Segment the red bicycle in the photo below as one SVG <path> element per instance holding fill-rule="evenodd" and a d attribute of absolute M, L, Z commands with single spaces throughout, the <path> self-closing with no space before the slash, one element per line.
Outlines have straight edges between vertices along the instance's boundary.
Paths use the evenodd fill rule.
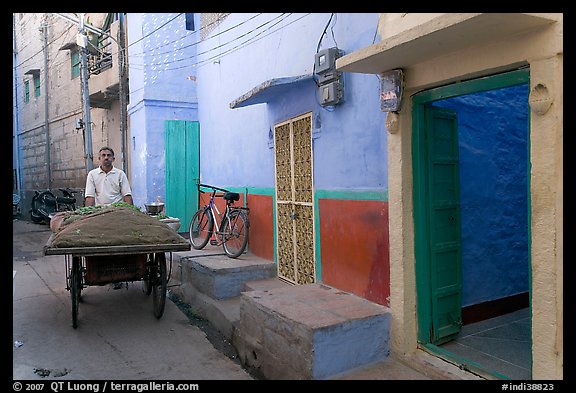
<path fill-rule="evenodd" d="M 242 254 L 246 249 L 248 240 L 249 222 L 248 216 L 249 208 L 245 207 L 234 206 L 234 202 L 239 200 L 239 194 L 228 190 L 205 184 L 199 184 L 198 189 L 200 193 L 205 193 L 201 187 L 212 189 L 208 204 L 201 207 L 194 215 L 191 220 L 189 227 L 189 236 L 190 242 L 193 248 L 199 250 L 204 248 L 210 240 L 212 245 L 222 245 L 227 256 L 231 258 L 236 258 Z M 223 213 L 220 212 L 215 202 L 215 197 L 222 197 L 226 202 L 226 207 Z M 222 193 L 217 195 L 218 190 Z M 215 239 L 211 238 L 215 235 Z"/>

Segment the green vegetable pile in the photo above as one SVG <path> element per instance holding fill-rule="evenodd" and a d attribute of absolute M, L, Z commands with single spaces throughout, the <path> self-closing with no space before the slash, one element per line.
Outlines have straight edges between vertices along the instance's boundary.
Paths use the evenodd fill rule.
<path fill-rule="evenodd" d="M 142 212 L 138 207 L 122 201 L 120 202 L 116 202 L 106 206 L 101 205 L 95 206 L 87 206 L 76 209 L 73 213 L 75 215 L 87 215 L 95 212 L 105 208 L 114 207 L 124 207 L 129 208 L 135 211 Z"/>

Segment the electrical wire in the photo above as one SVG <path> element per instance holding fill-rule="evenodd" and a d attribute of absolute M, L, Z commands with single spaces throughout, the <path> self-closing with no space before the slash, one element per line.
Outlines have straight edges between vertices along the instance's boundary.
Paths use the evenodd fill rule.
<path fill-rule="evenodd" d="M 142 57 L 149 53 L 148 52 L 176 42 L 191 36 L 183 36 L 175 40 L 170 41 L 155 48 L 149 48 L 146 53 L 142 52 L 138 53 L 130 53 L 130 57 Z M 218 33 L 214 35 L 209 37 L 208 40 L 216 37 L 242 25 L 247 23 L 251 20 L 263 14 L 259 13 L 252 17 L 247 20 L 243 21 L 238 24 Z M 180 50 L 185 49 L 199 44 L 199 40 L 187 45 L 177 49 Z M 223 18 L 220 18 L 216 21 L 211 23 L 205 26 L 202 26 L 199 31 L 203 30 L 214 24 L 223 20 Z M 169 51 L 156 53 L 156 55 L 160 55 L 168 53 L 172 53 L 172 50 Z"/>
<path fill-rule="evenodd" d="M 203 52 L 197 53 L 195 55 L 184 58 L 179 59 L 168 62 L 157 63 L 139 64 L 131 62 L 131 66 L 136 66 L 134 67 L 143 66 L 158 66 L 175 63 L 183 61 L 188 61 L 191 59 L 196 58 L 204 54 L 223 48 L 223 47 L 252 33 L 264 26 L 270 23 L 276 19 L 280 18 L 286 14 L 282 14 L 274 18 L 245 33 L 238 36 L 233 39 L 222 44 L 211 48 Z M 283 18 L 280 22 L 287 18 L 290 14 Z M 177 68 L 170 68 L 173 69 L 178 69 L 183 67 L 179 67 Z M 246 41 L 240 44 L 240 45 L 244 44 Z M 211 57 L 208 61 L 213 59 Z M 276 22 L 272 27 L 276 25 Z M 185 65 L 189 67 L 189 64 Z M 231 49 L 235 49 L 235 47 Z"/>

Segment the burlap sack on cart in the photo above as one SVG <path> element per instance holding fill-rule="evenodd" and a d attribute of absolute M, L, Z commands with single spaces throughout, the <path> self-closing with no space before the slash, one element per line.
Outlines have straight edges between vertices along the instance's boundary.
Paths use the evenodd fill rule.
<path fill-rule="evenodd" d="M 187 244 L 187 240 L 179 235 L 167 225 L 156 218 L 130 208 L 122 207 L 106 208 L 87 215 L 78 216 L 68 213 L 59 224 L 57 230 L 53 235 L 51 247 L 60 248 L 129 245 L 144 245 Z"/>

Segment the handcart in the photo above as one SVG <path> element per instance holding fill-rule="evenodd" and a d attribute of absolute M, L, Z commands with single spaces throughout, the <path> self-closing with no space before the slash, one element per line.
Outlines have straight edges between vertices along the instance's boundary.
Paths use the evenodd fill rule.
<path fill-rule="evenodd" d="M 66 267 L 66 285 L 71 294 L 72 316 L 73 329 L 78 327 L 78 313 L 82 289 L 88 286 L 100 286 L 112 283 L 142 281 L 145 295 L 153 295 L 153 311 L 156 318 L 160 319 L 163 314 L 165 305 L 168 279 L 166 261 L 166 254 L 178 251 L 190 251 L 190 245 L 187 241 L 177 244 L 154 244 L 75 247 L 60 248 L 52 247 L 53 236 L 52 234 L 44 248 L 44 255 L 64 255 Z"/>

